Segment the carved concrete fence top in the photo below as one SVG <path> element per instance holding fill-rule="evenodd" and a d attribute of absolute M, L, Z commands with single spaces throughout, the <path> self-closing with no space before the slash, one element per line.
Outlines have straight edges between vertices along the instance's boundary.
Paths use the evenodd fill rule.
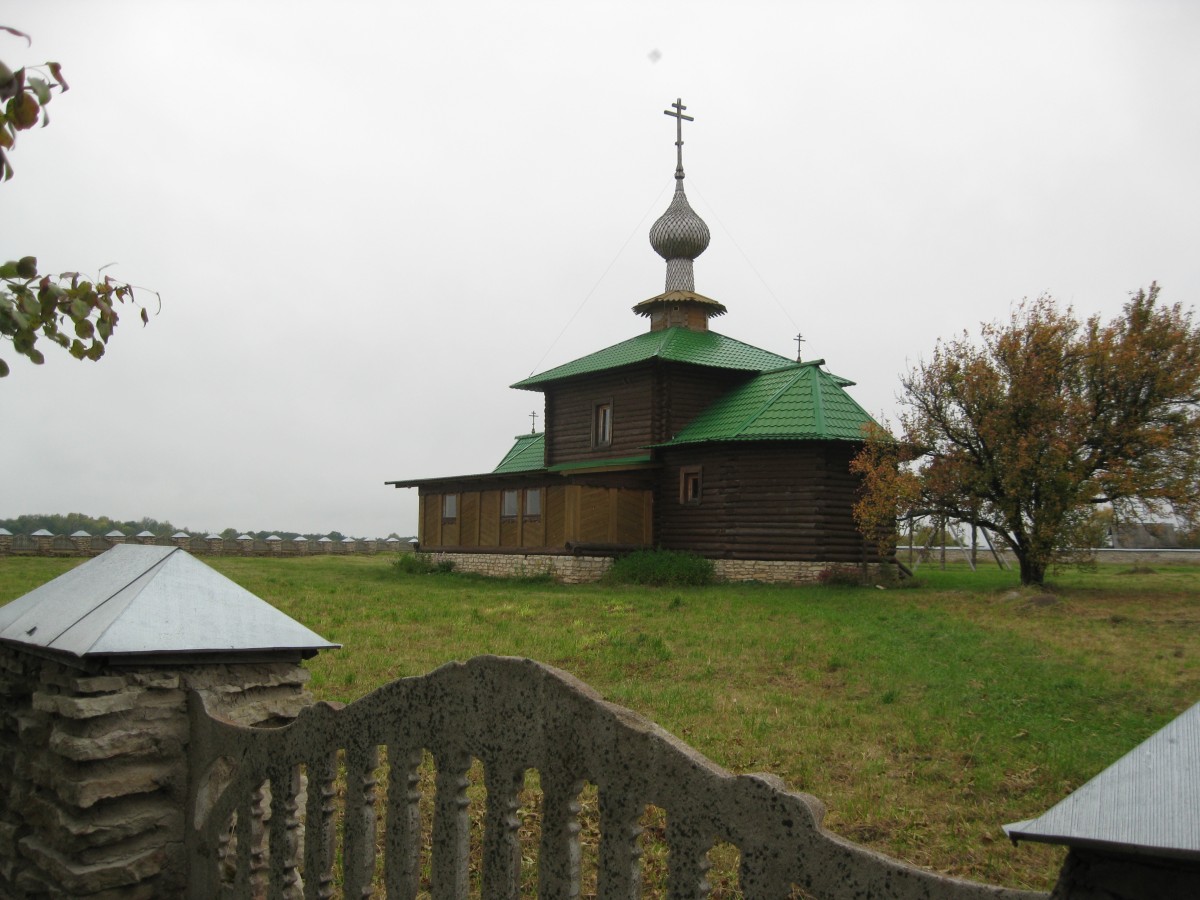
<path fill-rule="evenodd" d="M 824 808 L 813 796 L 790 793 L 771 775 L 732 775 L 638 714 L 609 703 L 570 675 L 528 660 L 483 656 L 392 683 L 347 706 L 321 703 L 306 709 L 290 725 L 275 729 L 244 728 L 209 715 L 199 694 L 192 694 L 188 828 L 191 896 L 198 900 L 224 896 L 333 897 L 335 858 L 341 858 L 343 896 L 370 896 L 377 863 L 376 779 L 387 782 L 380 877 L 388 898 L 413 898 L 419 893 L 421 830 L 419 772 L 423 751 L 431 752 L 435 766 L 430 887 L 434 900 L 467 897 L 469 886 L 468 771 L 474 758 L 482 763 L 487 796 L 481 858 L 481 891 L 484 898 L 518 897 L 522 859 L 517 801 L 528 769 L 537 770 L 542 795 L 536 888 L 540 898 L 573 898 L 580 894 L 579 802 L 585 781 L 597 787 L 601 835 L 596 853 L 597 897 L 630 899 L 641 895 L 639 821 L 648 803 L 665 809 L 669 897 L 706 897 L 707 853 L 717 840 L 740 849 L 739 889 L 749 898 L 793 897 L 793 885 L 818 898 L 1029 898 L 1046 896 L 976 884 L 921 871 L 841 839 L 820 827 Z M 336 783 L 346 786 L 340 852 L 337 843 Z M 386 749 L 383 776 L 378 775 L 381 747 Z"/>

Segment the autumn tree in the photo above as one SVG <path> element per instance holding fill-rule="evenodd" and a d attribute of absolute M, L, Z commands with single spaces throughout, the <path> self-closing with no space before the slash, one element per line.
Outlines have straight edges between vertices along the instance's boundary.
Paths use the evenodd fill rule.
<path fill-rule="evenodd" d="M 938 343 L 929 362 L 918 363 L 904 378 L 899 437 L 876 432 L 853 463 L 864 484 L 855 512 L 861 530 L 885 543 L 893 539 L 898 519 L 926 515 L 970 522 L 989 528 L 1007 542 L 1018 560 L 1022 584 L 1042 584 L 1048 567 L 1080 544 L 1097 505 L 1108 504 L 1124 517 L 1150 510 L 1194 521 L 1200 504 L 1200 334 L 1189 309 L 1158 304 L 1159 287 L 1133 294 L 1120 315 L 1106 324 L 1096 315 L 1081 323 L 1069 308 L 1061 312 L 1049 296 L 1019 305 L 1006 324 L 983 325 L 978 344 L 967 337 Z"/>
<path fill-rule="evenodd" d="M 136 303 L 133 286 L 106 276 L 90 279 L 73 272 L 52 275 L 39 273 L 35 256 L 26 256 L 0 264 L 0 338 L 11 342 L 15 351 L 40 365 L 45 357 L 36 345 L 43 337 L 78 359 L 99 360 L 119 320 L 116 307 L 124 302 Z M 55 92 L 69 89 L 58 63 L 49 62 L 28 71 L 24 66 L 14 71 L 0 60 L 0 182 L 14 177 L 9 156 L 20 132 L 48 124 L 46 108 Z M 0 25 L 0 31 L 29 40 L 28 36 L 10 27 Z M 9 374 L 8 364 L 0 357 L 0 378 Z M 139 308 L 143 325 L 149 320 L 145 307 Z"/>

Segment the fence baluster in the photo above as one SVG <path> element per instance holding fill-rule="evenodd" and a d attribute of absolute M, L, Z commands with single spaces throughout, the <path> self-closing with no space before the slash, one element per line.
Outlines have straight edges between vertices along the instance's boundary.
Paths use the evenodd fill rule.
<path fill-rule="evenodd" d="M 431 891 L 433 900 L 463 900 L 468 896 L 469 880 L 469 823 L 468 819 L 467 774 L 471 760 L 469 754 L 458 752 L 440 754 L 436 759 L 436 790 L 432 842 L 432 876 Z"/>
<path fill-rule="evenodd" d="M 422 758 L 422 751 L 393 744 L 387 746 L 389 769 L 385 842 L 384 878 L 388 900 L 413 900 L 418 893 L 420 873 L 420 781 L 419 768 Z"/>
<path fill-rule="evenodd" d="M 484 897 L 514 900 L 519 896 L 521 853 L 518 831 L 521 822 L 517 813 L 519 806 L 519 793 L 524 783 L 524 769 L 507 769 L 497 763 L 485 770 L 485 781 L 487 800 L 482 867 L 482 893 Z"/>
<path fill-rule="evenodd" d="M 627 794 L 629 789 L 619 790 L 609 787 L 600 787 L 599 794 L 600 830 L 599 865 L 597 895 L 606 898 L 627 898 L 633 900 L 641 896 L 641 849 L 637 840 L 642 831 L 639 821 L 645 805 Z"/>
<path fill-rule="evenodd" d="M 335 792 L 334 785 L 337 768 L 337 754 L 334 750 L 308 761 L 307 768 L 309 785 L 306 809 L 304 864 L 305 900 L 330 900 L 333 896 L 333 884 Z"/>
<path fill-rule="evenodd" d="M 378 748 L 373 746 L 346 748 L 346 804 L 343 859 L 344 865 L 344 893 L 346 898 L 370 897 L 376 852 L 375 817 L 376 783 L 375 771 L 378 765 Z"/>
<path fill-rule="evenodd" d="M 300 836 L 300 824 L 297 812 L 297 797 L 300 786 L 300 774 L 298 766 L 271 768 L 269 775 L 271 802 L 268 845 L 271 900 L 296 900 L 300 895 L 300 878 L 297 858 Z"/>
<path fill-rule="evenodd" d="M 703 900 L 710 895 L 710 887 L 706 875 L 711 863 L 707 855 L 713 844 L 713 839 L 680 817 L 668 812 L 666 836 L 669 851 L 668 864 L 668 895 L 671 900 Z"/>
<path fill-rule="evenodd" d="M 583 787 L 583 781 L 575 779 L 566 772 L 542 770 L 539 774 L 543 794 L 541 836 L 538 864 L 539 897 L 543 900 L 574 900 L 580 893 L 579 795 Z"/>

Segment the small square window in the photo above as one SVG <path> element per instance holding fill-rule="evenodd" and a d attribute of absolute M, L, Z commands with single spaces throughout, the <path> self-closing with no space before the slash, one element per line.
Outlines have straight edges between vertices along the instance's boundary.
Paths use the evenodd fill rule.
<path fill-rule="evenodd" d="M 613 413 L 613 406 L 611 401 L 597 403 L 594 405 L 592 427 L 592 441 L 593 447 L 606 447 L 611 445 L 612 439 Z"/>
<path fill-rule="evenodd" d="M 680 474 L 680 504 L 699 505 L 702 497 L 702 469 L 698 466 L 681 467 Z"/>
<path fill-rule="evenodd" d="M 518 513 L 519 495 L 519 491 L 515 490 L 504 490 L 502 494 L 502 505 L 501 514 L 502 518 L 516 518 Z"/>
<path fill-rule="evenodd" d="M 542 493 L 541 489 L 527 489 L 525 493 L 524 516 L 527 518 L 535 518 L 541 516 L 542 500 Z"/>
<path fill-rule="evenodd" d="M 452 523 L 456 521 L 457 517 L 457 494 L 445 494 L 443 497 L 442 507 L 443 505 L 442 516 L 444 523 Z"/>

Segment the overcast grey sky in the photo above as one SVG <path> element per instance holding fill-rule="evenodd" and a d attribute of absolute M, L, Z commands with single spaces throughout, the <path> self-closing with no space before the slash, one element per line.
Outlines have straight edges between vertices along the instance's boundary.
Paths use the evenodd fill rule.
<path fill-rule="evenodd" d="M 696 290 L 728 305 L 717 331 L 789 356 L 797 329 L 805 334 L 804 355 L 859 383 L 850 392 L 871 414 L 893 416 L 899 375 L 943 338 L 1005 316 L 1020 298 L 1048 292 L 1083 314 L 1115 315 L 1130 292 L 1159 280 L 1165 300 L 1192 305 L 1200 296 L 1200 7 L 1189 0 L 1110 2 L 652 2 L 72 2 L 9 0 L 0 19 L 33 36 L 33 46 L 0 34 L 0 57 L 12 66 L 59 60 L 72 89 L 52 101 L 50 127 L 23 133 L 12 156 L 16 177 L 0 187 L 3 256 L 37 255 L 43 270 L 109 271 L 162 293 L 162 310 L 144 330 L 129 311 L 100 363 L 80 363 L 50 350 L 41 368 L 0 347 L 14 371 L 0 383 L 0 517 L 48 511 L 165 519 L 194 530 L 284 528 L 373 536 L 416 531 L 416 493 L 384 487 L 384 480 L 490 471 L 543 399 L 507 384 L 644 331 L 629 307 L 663 290 L 664 264 L 646 238 L 673 189 L 674 123 L 662 111 L 679 95 L 697 121 L 684 127 L 688 195 L 714 235 L 696 265 Z"/>

